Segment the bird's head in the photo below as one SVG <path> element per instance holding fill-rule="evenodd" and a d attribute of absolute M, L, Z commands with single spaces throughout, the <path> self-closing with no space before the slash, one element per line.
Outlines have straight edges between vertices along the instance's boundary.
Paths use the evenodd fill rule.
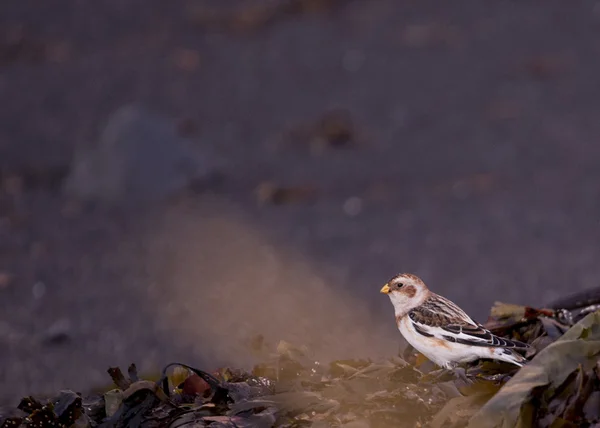
<path fill-rule="evenodd" d="M 430 293 L 424 282 L 418 276 L 411 274 L 406 273 L 399 274 L 390 279 L 381 289 L 380 292 L 388 295 L 395 309 L 396 316 L 402 316 L 421 304 L 426 300 Z"/>

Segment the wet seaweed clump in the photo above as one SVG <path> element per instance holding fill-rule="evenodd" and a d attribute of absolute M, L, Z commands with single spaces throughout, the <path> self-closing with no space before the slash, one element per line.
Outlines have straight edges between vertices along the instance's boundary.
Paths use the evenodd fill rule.
<path fill-rule="evenodd" d="M 114 387 L 101 393 L 85 395 L 65 390 L 48 399 L 24 397 L 15 409 L 0 408 L 0 427 L 169 427 L 173 428 L 196 427 L 233 428 L 260 427 L 344 427 L 348 428 L 405 426 L 462 427 L 565 427 L 598 426 L 600 422 L 600 315 L 597 305 L 600 300 L 590 293 L 562 300 L 542 309 L 498 303 L 492 309 L 486 327 L 495 333 L 529 343 L 532 347 L 527 357 L 530 361 L 522 368 L 503 363 L 481 360 L 453 371 L 440 370 L 410 348 L 402 356 L 381 361 L 361 360 L 340 360 L 325 364 L 312 359 L 307 349 L 281 341 L 273 350 L 258 337 L 254 344 L 263 355 L 262 362 L 249 371 L 226 368 L 209 373 L 184 364 L 174 363 L 165 367 L 157 379 L 141 379 L 134 364 L 129 367 L 126 375 L 117 367 L 108 369 Z"/>

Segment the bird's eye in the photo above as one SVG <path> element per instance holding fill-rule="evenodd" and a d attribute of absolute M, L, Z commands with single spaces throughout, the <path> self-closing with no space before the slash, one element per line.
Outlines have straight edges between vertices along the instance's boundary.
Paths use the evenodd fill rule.
<path fill-rule="evenodd" d="M 399 288 L 400 288 L 404 286 L 404 284 L 402 283 L 398 283 L 396 284 L 398 289 Z"/>

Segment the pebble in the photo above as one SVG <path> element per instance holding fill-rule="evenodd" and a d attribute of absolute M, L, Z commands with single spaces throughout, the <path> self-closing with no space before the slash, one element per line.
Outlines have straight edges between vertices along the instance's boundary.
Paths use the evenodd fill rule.
<path fill-rule="evenodd" d="M 224 160 L 206 146 L 201 148 L 191 141 L 178 135 L 177 123 L 136 105 L 127 105 L 114 112 L 109 118 L 96 146 L 82 151 L 76 154 L 70 167 L 70 172 L 63 186 L 63 190 L 66 195 L 75 199 L 114 203 L 139 202 L 163 199 L 202 181 L 210 182 L 213 177 L 220 174 Z"/>

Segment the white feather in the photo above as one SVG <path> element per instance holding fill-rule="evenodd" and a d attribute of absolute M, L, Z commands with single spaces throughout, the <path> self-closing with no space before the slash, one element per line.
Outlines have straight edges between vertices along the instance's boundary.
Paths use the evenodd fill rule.
<path fill-rule="evenodd" d="M 445 368 L 451 368 L 457 363 L 467 363 L 482 358 L 495 359 L 521 366 L 525 359 L 514 351 L 499 347 L 479 346 L 454 343 L 442 337 L 453 334 L 439 328 L 420 325 L 418 327 L 434 337 L 427 337 L 418 332 L 415 328 L 415 324 L 408 316 L 404 316 L 398 324 L 399 330 L 408 343 L 433 362 L 438 365 Z M 472 336 L 461 334 L 453 336 L 472 340 Z"/>

